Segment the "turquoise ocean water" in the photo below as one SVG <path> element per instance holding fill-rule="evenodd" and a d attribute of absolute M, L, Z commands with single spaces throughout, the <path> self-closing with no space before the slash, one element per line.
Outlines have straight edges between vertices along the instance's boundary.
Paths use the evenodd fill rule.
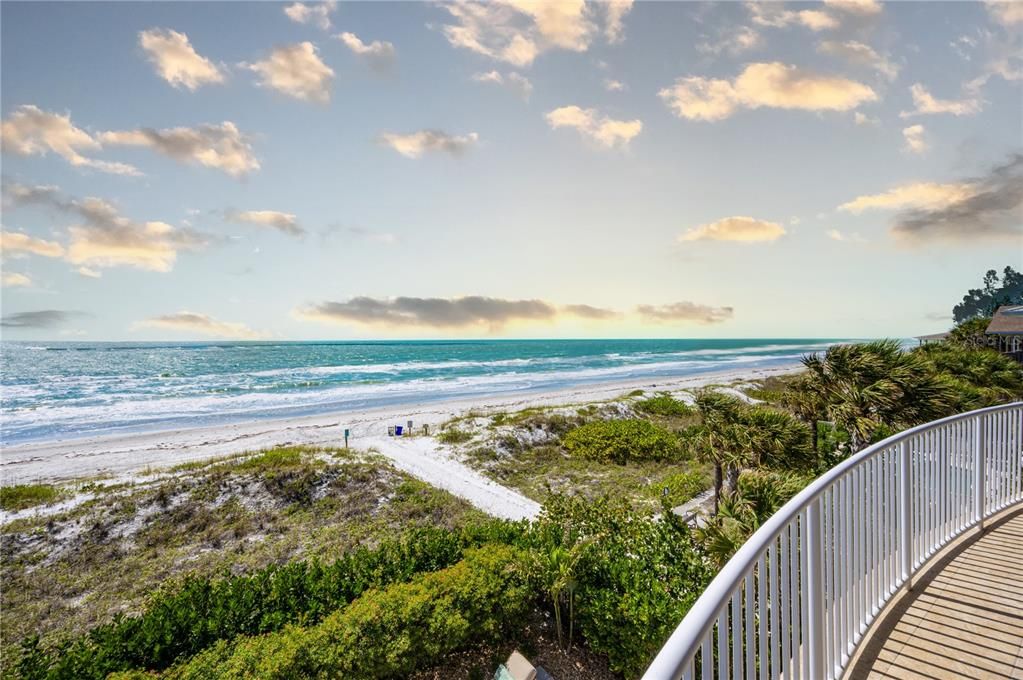
<path fill-rule="evenodd" d="M 674 340 L 528 340 L 332 342 L 154 343 L 0 342 L 0 433 L 3 445 L 134 431 L 153 431 L 240 421 L 334 412 L 443 399 L 521 393 L 635 378 L 684 376 L 717 371 L 789 364 L 838 340 L 806 339 L 682 339 Z"/>

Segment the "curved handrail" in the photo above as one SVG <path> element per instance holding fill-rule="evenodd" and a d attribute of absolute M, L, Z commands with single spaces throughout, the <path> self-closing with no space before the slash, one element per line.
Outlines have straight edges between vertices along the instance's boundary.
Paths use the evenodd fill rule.
<path fill-rule="evenodd" d="M 776 637 L 790 638 L 792 653 L 801 655 L 811 677 L 837 677 L 844 666 L 842 659 L 852 653 L 838 649 L 826 670 L 821 658 L 816 629 L 799 633 L 800 625 L 824 626 L 822 606 L 852 595 L 842 593 L 833 573 L 829 589 L 813 581 L 821 557 L 821 533 L 836 548 L 848 519 L 837 515 L 839 500 L 832 498 L 831 526 L 822 529 L 820 503 L 825 494 L 835 495 L 836 485 L 883 456 L 887 458 L 874 475 L 899 470 L 898 490 L 891 479 L 881 480 L 884 490 L 860 484 L 854 490 L 876 496 L 889 513 L 899 503 L 898 541 L 891 540 L 896 532 L 892 517 L 885 520 L 887 534 L 876 542 L 889 544 L 881 557 L 892 561 L 898 553 L 902 573 L 896 573 L 880 601 L 868 603 L 873 611 L 861 612 L 859 626 L 861 634 L 885 601 L 912 578 L 914 544 L 920 540 L 909 533 L 915 517 L 925 518 L 939 498 L 913 498 L 913 481 L 937 489 L 939 448 L 921 446 L 913 453 L 909 445 L 955 432 L 958 444 L 968 440 L 972 445 L 972 484 L 967 484 L 962 464 L 966 459 L 961 449 L 943 458 L 955 457 L 958 501 L 969 497 L 974 515 L 969 521 L 958 521 L 955 531 L 944 531 L 939 542 L 921 546 L 927 556 L 1008 503 L 1023 500 L 1023 476 L 1019 442 L 1023 439 L 1023 401 L 959 414 L 911 428 L 866 448 L 824 473 L 771 516 L 737 551 L 694 604 L 646 671 L 644 680 L 676 679 L 695 673 L 695 657 L 710 650 L 711 666 L 722 666 L 721 651 L 732 659 L 731 669 L 713 677 L 729 677 L 728 671 L 742 668 L 742 655 L 748 671 L 768 662 L 759 658 L 757 652 L 775 652 Z M 1008 481 L 1002 480 L 1006 497 L 1000 506 L 989 508 L 983 493 L 993 481 L 983 474 L 993 445 L 1000 444 L 1004 451 L 997 461 Z M 799 572 L 790 576 L 801 586 L 813 586 L 817 592 L 790 591 L 790 596 L 778 595 L 776 581 L 785 578 L 785 556 L 790 558 L 789 570 Z M 784 634 L 767 630 L 760 620 L 780 617 L 785 621 Z M 769 567 L 780 576 L 763 585 L 759 572 Z M 717 634 L 717 648 L 713 647 L 715 626 L 729 628 L 722 648 L 722 633 Z M 865 504 L 849 493 L 839 499 L 852 502 L 861 513 Z M 773 565 L 764 557 L 779 550 L 785 554 Z M 792 659 L 776 659 L 771 666 L 772 675 L 777 678 L 776 668 Z M 778 540 L 785 531 L 792 546 Z M 951 511 L 943 507 L 942 512 L 955 524 Z M 895 450 L 900 454 L 898 467 L 893 460 Z M 799 538 L 804 540 L 807 550 L 800 551 Z M 791 611 L 785 615 L 785 603 L 780 600 L 787 600 Z M 872 574 L 877 565 L 863 565 Z M 855 526 L 854 533 L 866 531 L 863 526 Z M 896 565 L 886 565 L 885 569 L 898 570 Z M 848 638 L 859 640 L 854 630 Z M 734 640 L 745 631 L 745 640 Z M 824 672 L 814 676 L 814 668 Z M 836 639 L 835 630 L 827 631 Z"/>

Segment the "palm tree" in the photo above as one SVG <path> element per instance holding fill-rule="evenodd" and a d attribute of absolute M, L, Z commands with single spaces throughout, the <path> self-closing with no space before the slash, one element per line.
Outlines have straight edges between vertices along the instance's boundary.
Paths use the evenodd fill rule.
<path fill-rule="evenodd" d="M 695 402 L 702 419 L 694 443 L 695 452 L 700 459 L 714 466 L 714 513 L 718 514 L 723 488 L 725 467 L 739 469 L 743 433 L 740 424 L 740 414 L 746 405 L 740 400 L 732 396 L 710 390 L 702 390 L 697 394 Z"/>
<path fill-rule="evenodd" d="M 577 586 L 576 567 L 594 538 L 578 540 L 570 546 L 557 545 L 537 551 L 534 555 L 534 560 L 545 591 L 550 598 L 553 606 L 558 637 L 559 647 L 566 649 L 572 646 L 574 627 L 574 597 Z M 563 605 L 567 605 L 569 618 L 568 647 L 565 647 L 563 637 L 562 610 Z"/>
<path fill-rule="evenodd" d="M 820 419 L 832 420 L 849 433 L 852 452 L 858 451 L 881 432 L 928 421 L 949 413 L 952 401 L 949 383 L 934 372 L 921 355 L 903 351 L 896 340 L 883 340 L 866 343 L 831 346 L 823 355 L 815 354 L 803 358 L 802 363 L 808 369 L 794 380 L 786 401 L 803 417 L 814 422 Z"/>

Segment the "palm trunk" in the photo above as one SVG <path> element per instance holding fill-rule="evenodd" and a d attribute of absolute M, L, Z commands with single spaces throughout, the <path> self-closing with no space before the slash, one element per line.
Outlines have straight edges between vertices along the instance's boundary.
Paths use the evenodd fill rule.
<path fill-rule="evenodd" d="M 723 465 L 719 462 L 714 462 L 714 514 L 717 515 L 719 511 L 719 505 L 723 484 Z"/>
<path fill-rule="evenodd" d="M 728 467 L 727 473 L 728 483 L 728 490 L 729 494 L 734 495 L 738 489 L 738 483 L 740 472 L 738 466 L 733 465 Z"/>

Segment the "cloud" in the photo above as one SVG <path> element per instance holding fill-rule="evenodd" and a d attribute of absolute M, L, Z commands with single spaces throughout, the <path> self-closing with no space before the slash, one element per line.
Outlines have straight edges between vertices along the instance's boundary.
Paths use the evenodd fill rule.
<path fill-rule="evenodd" d="M 205 124 L 193 128 L 181 127 L 159 130 L 148 128 L 100 133 L 99 137 L 104 144 L 146 147 L 180 162 L 197 164 L 220 170 L 233 177 L 240 177 L 260 168 L 259 160 L 255 156 L 247 136 L 243 135 L 231 121 L 225 121 L 219 125 Z"/>
<path fill-rule="evenodd" d="M 992 20 L 1006 27 L 1013 27 L 1019 24 L 1023 24 L 1023 7 L 1015 0 L 1008 1 L 998 0 L 985 0 L 985 6 Z"/>
<path fill-rule="evenodd" d="M 609 79 L 604 79 L 603 84 L 605 90 L 609 92 L 616 92 L 625 91 L 627 88 L 625 84 L 620 81 L 613 79 L 607 78 Z"/>
<path fill-rule="evenodd" d="M 949 241 L 973 243 L 983 240 L 1005 240 L 1018 246 L 1023 240 L 1023 221 L 1020 217 L 1023 206 L 1023 154 L 1015 154 L 1005 163 L 993 168 L 984 176 L 970 180 L 964 184 L 972 188 L 969 194 L 945 204 L 917 207 L 898 215 L 891 229 L 894 236 L 910 243 L 921 243 L 931 241 Z"/>
<path fill-rule="evenodd" d="M 852 64 L 871 68 L 890 81 L 894 81 L 897 77 L 900 68 L 887 58 L 881 55 L 870 46 L 854 40 L 846 41 L 823 41 L 817 44 L 817 52 L 840 58 Z"/>
<path fill-rule="evenodd" d="M 979 98 L 969 97 L 958 100 L 944 100 L 936 98 L 919 82 L 910 87 L 915 109 L 911 111 L 904 111 L 899 114 L 902 119 L 918 115 L 941 114 L 950 114 L 956 116 L 974 115 L 982 110 L 983 104 Z"/>
<path fill-rule="evenodd" d="M 633 4 L 633 0 L 608 0 L 602 3 L 606 13 L 605 28 L 605 37 L 610 44 L 616 44 L 621 43 L 624 39 L 624 17 L 631 11 Z"/>
<path fill-rule="evenodd" d="M 865 243 L 868 241 L 857 232 L 853 232 L 848 234 L 844 234 L 836 229 L 832 229 L 826 232 L 830 239 L 841 242 L 856 243 Z"/>
<path fill-rule="evenodd" d="M 575 128 L 584 137 L 605 148 L 627 147 L 630 141 L 642 131 L 643 123 L 639 120 L 616 120 L 603 115 L 594 109 L 585 109 L 572 105 L 554 109 L 546 114 L 546 120 L 552 128 L 568 127 Z"/>
<path fill-rule="evenodd" d="M 846 78 L 818 74 L 778 62 L 749 64 L 734 81 L 696 77 L 677 78 L 673 86 L 660 90 L 659 96 L 678 117 L 694 120 L 716 121 L 729 117 L 739 108 L 758 108 L 763 107 L 817 111 L 829 110 L 844 111 L 855 108 L 861 104 L 877 100 L 877 95 L 869 86 Z"/>
<path fill-rule="evenodd" d="M 273 50 L 267 59 L 250 64 L 243 63 L 242 67 L 257 73 L 260 78 L 259 86 L 272 88 L 289 96 L 305 101 L 324 103 L 329 102 L 331 85 L 335 72 L 321 60 L 314 44 L 307 41 L 292 45 L 280 47 Z"/>
<path fill-rule="evenodd" d="M 882 12 L 882 4 L 876 0 L 824 0 L 824 3 L 827 8 L 850 14 L 862 16 L 876 16 Z"/>
<path fill-rule="evenodd" d="M 708 40 L 697 44 L 696 49 L 703 54 L 718 55 L 726 53 L 732 56 L 736 56 L 761 46 L 763 42 L 761 34 L 750 26 L 737 26 L 721 33 L 716 41 L 712 42 Z"/>
<path fill-rule="evenodd" d="M 20 232 L 4 231 L 0 233 L 0 251 L 4 256 L 26 254 L 31 254 L 45 257 L 58 258 L 63 256 L 65 252 L 64 248 L 60 243 L 36 238 Z"/>
<path fill-rule="evenodd" d="M 297 218 L 294 214 L 268 210 L 250 210 L 248 211 L 229 211 L 225 214 L 228 220 L 239 223 L 247 223 L 272 228 L 293 236 L 303 236 L 307 231 L 298 223 Z"/>
<path fill-rule="evenodd" d="M 296 315 L 301 319 L 376 326 L 441 328 L 446 329 L 485 326 L 493 330 L 513 321 L 553 321 L 558 311 L 553 305 L 540 300 L 509 300 L 478 296 L 468 296 L 454 299 L 434 298 L 400 297 L 389 299 L 378 299 L 367 297 L 356 297 L 344 302 L 324 302 L 297 310 Z"/>
<path fill-rule="evenodd" d="M 404 134 L 385 132 L 378 136 L 379 141 L 404 156 L 415 159 L 420 157 L 427 152 L 442 152 L 457 157 L 477 144 L 479 137 L 474 131 L 465 135 L 454 135 L 438 130 L 423 130 L 409 134 Z"/>
<path fill-rule="evenodd" d="M 128 164 L 104 161 L 82 156 L 81 151 L 99 151 L 103 146 L 91 135 L 72 124 L 69 113 L 62 115 L 45 111 L 33 105 L 21 105 L 0 125 L 0 138 L 4 152 L 22 156 L 37 155 L 43 156 L 51 152 L 61 157 L 74 167 L 88 167 L 107 173 L 123 175 L 141 175 L 138 169 Z"/>
<path fill-rule="evenodd" d="M 474 74 L 472 78 L 475 82 L 502 85 L 514 92 L 527 101 L 533 90 L 533 86 L 530 80 L 526 77 L 514 71 L 504 75 L 494 69 L 488 72 L 482 72 Z"/>
<path fill-rule="evenodd" d="M 355 54 L 364 60 L 375 72 L 388 72 L 393 66 L 396 54 L 393 44 L 389 42 L 376 40 L 368 44 L 363 43 L 358 36 L 350 32 L 345 32 L 335 36 L 340 40 Z"/>
<path fill-rule="evenodd" d="M 186 34 L 169 29 L 153 28 L 139 33 L 139 43 L 156 69 L 158 75 L 174 87 L 184 87 L 192 91 L 205 84 L 215 84 L 224 82 L 224 73 L 208 59 L 198 54 L 191 45 Z"/>
<path fill-rule="evenodd" d="M 240 339 L 260 339 L 268 336 L 264 333 L 254 330 L 242 323 L 220 321 L 207 315 L 188 311 L 182 311 L 175 313 L 154 317 L 136 323 L 133 327 L 148 327 L 196 334 L 206 336 Z"/>
<path fill-rule="evenodd" d="M 39 310 L 35 311 L 22 312 L 6 315 L 0 318 L 0 327 L 7 328 L 53 328 L 74 319 L 86 315 L 82 312 L 62 310 Z"/>
<path fill-rule="evenodd" d="M 468 296 L 456 298 L 429 298 L 401 297 L 386 299 L 356 297 L 344 302 L 324 302 L 298 309 L 294 313 L 298 318 L 314 321 L 374 326 L 449 329 L 484 327 L 492 332 L 511 322 L 522 321 L 552 322 L 563 316 L 572 316 L 588 320 L 601 321 L 619 318 L 621 314 L 612 310 L 581 304 L 574 304 L 561 307 L 541 300 L 511 300 L 479 296 Z"/>
<path fill-rule="evenodd" d="M 786 234 L 786 229 L 780 224 L 744 216 L 734 216 L 710 223 L 691 228 L 677 238 L 681 242 L 707 240 L 749 242 L 775 241 Z"/>
<path fill-rule="evenodd" d="M 838 210 L 855 214 L 874 209 L 886 210 L 911 208 L 940 209 L 962 201 L 976 194 L 976 186 L 967 182 L 953 183 L 937 183 L 919 182 L 898 186 L 880 194 L 861 195 L 850 201 L 839 206 Z"/>
<path fill-rule="evenodd" d="M 80 222 L 68 228 L 68 242 L 66 246 L 36 239 L 12 232 L 3 232 L 3 248 L 19 248 L 24 252 L 32 252 L 52 257 L 62 257 L 71 264 L 100 268 L 128 266 L 151 271 L 167 272 L 172 269 L 179 251 L 200 249 L 207 244 L 207 237 L 193 230 L 177 228 L 160 221 L 137 222 L 122 216 L 113 205 L 99 198 L 72 199 L 63 197 L 51 187 L 24 188 L 17 185 L 5 189 L 10 204 L 15 207 L 32 203 L 52 208 L 76 217 Z"/>
<path fill-rule="evenodd" d="M 561 308 L 562 312 L 568 315 L 590 320 L 606 320 L 621 318 L 621 313 L 614 310 L 596 307 L 584 304 L 571 304 Z"/>
<path fill-rule="evenodd" d="M 748 2 L 747 7 L 750 12 L 753 23 L 764 27 L 780 28 L 798 24 L 810 29 L 815 32 L 837 28 L 839 24 L 838 19 L 828 12 L 811 9 L 796 11 L 785 9 L 783 3 L 759 2 Z"/>
<path fill-rule="evenodd" d="M 902 132 L 905 142 L 904 149 L 911 153 L 921 154 L 927 151 L 930 147 L 925 136 L 925 129 L 923 125 L 916 124 L 903 129 Z"/>
<path fill-rule="evenodd" d="M 702 324 L 711 324 L 724 322 L 732 318 L 735 310 L 731 307 L 714 307 L 685 301 L 661 305 L 638 305 L 636 311 L 645 321 L 657 323 L 669 323 L 690 321 Z"/>
<path fill-rule="evenodd" d="M 84 277 L 89 278 L 101 278 L 103 274 L 99 271 L 83 266 L 76 270 L 78 274 Z"/>
<path fill-rule="evenodd" d="M 323 2 L 311 3 L 295 2 L 284 7 L 284 14 L 294 22 L 302 24 L 314 24 L 323 30 L 329 30 L 332 26 L 330 16 L 336 8 L 337 4 L 334 0 L 327 0 Z"/>
<path fill-rule="evenodd" d="M 854 113 L 854 121 L 856 125 L 869 125 L 876 126 L 880 124 L 880 120 L 876 117 L 870 117 L 858 111 Z"/>
<path fill-rule="evenodd" d="M 497 0 L 489 2 L 466 1 L 446 3 L 442 6 L 451 16 L 453 23 L 444 25 L 441 30 L 451 45 L 518 67 L 527 67 L 543 52 L 557 49 L 578 52 L 586 51 L 597 34 L 601 18 L 604 24 L 603 33 L 607 41 L 613 44 L 623 41 L 624 18 L 631 8 L 631 0 L 613 0 L 609 2 L 588 4 L 582 0 L 564 0 L 546 3 L 533 0 Z"/>
<path fill-rule="evenodd" d="M 23 274 L 14 272 L 4 272 L 0 278 L 0 282 L 3 287 L 28 287 L 32 285 L 31 279 L 27 276 Z"/>

